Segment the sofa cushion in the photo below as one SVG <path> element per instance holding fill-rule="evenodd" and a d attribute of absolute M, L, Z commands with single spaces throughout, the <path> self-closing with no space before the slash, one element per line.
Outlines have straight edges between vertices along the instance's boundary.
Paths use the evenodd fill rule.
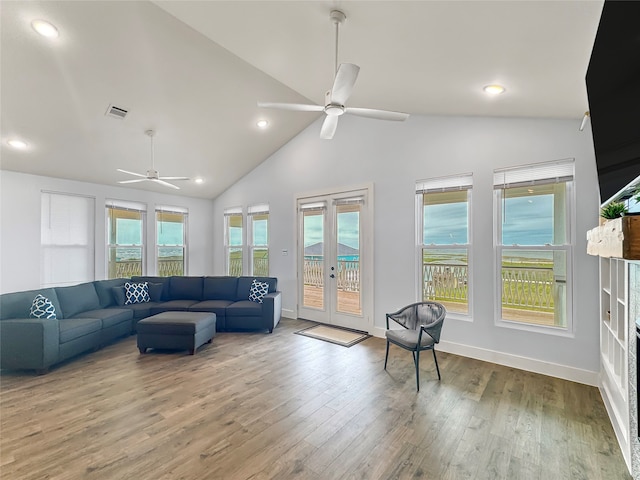
<path fill-rule="evenodd" d="M 198 302 L 194 300 L 173 300 L 165 302 L 157 303 L 156 306 L 151 307 L 151 315 L 168 311 L 187 311 L 190 307 Z"/>
<path fill-rule="evenodd" d="M 56 314 L 55 307 L 51 301 L 47 298 L 41 294 L 37 294 L 32 303 L 29 314 L 29 318 L 37 318 L 56 319 Z"/>
<path fill-rule="evenodd" d="M 201 302 L 196 303 L 189 307 L 189 311 L 200 312 L 209 312 L 216 313 L 217 316 L 224 316 L 227 307 L 233 303 L 233 302 L 226 300 L 206 300 Z"/>
<path fill-rule="evenodd" d="M 164 284 L 160 283 L 148 283 L 148 287 L 149 291 L 150 301 L 155 302 L 161 302 L 164 288 Z"/>
<path fill-rule="evenodd" d="M 258 303 L 263 303 L 263 298 L 268 292 L 269 285 L 265 282 L 259 282 L 254 279 L 251 286 L 249 296 L 249 300 Z"/>
<path fill-rule="evenodd" d="M 101 320 L 92 318 L 68 318 L 59 321 L 59 342 L 62 344 L 81 337 L 101 330 Z"/>
<path fill-rule="evenodd" d="M 113 288 L 118 286 L 122 287 L 127 280 L 123 278 L 117 278 L 119 279 L 102 280 L 94 281 L 94 286 L 99 299 L 100 308 L 105 308 L 109 306 L 114 305 L 115 301 L 113 293 Z"/>
<path fill-rule="evenodd" d="M 58 297 L 54 288 L 47 288 L 43 289 L 3 294 L 0 296 L 0 319 L 24 319 L 29 318 L 30 308 L 36 295 L 41 294 L 50 300 L 54 306 L 56 311 L 56 317 L 59 319 L 63 317 Z"/>
<path fill-rule="evenodd" d="M 116 306 L 122 306 L 125 304 L 126 298 L 125 290 L 124 286 L 120 286 L 118 287 L 112 287 L 112 293 L 114 300 L 115 307 Z"/>
<path fill-rule="evenodd" d="M 98 309 L 100 308 L 99 298 L 92 282 L 72 286 L 60 287 L 56 287 L 56 291 L 64 317 L 65 318 L 70 318 L 81 312 Z"/>
<path fill-rule="evenodd" d="M 169 287 L 169 296 L 168 300 L 202 300 L 203 282 L 203 277 L 174 276 L 170 278 Z"/>
<path fill-rule="evenodd" d="M 269 287 L 268 293 L 276 292 L 277 283 L 277 279 L 273 277 L 238 277 L 238 286 L 236 294 L 236 300 L 248 300 L 251 287 L 252 283 L 254 279 L 260 282 L 268 283 Z"/>
<path fill-rule="evenodd" d="M 204 277 L 203 282 L 203 300 L 220 300 L 235 301 L 236 298 L 238 278 L 229 276 L 210 276 L 208 277 Z"/>
<path fill-rule="evenodd" d="M 262 316 L 263 305 L 249 300 L 242 301 L 238 301 L 230 305 L 226 309 L 226 317 L 249 316 Z"/>
<path fill-rule="evenodd" d="M 125 295 L 125 301 L 124 305 L 136 304 L 141 303 L 145 303 L 150 301 L 148 286 L 148 282 L 139 283 L 129 282 L 124 283 Z"/>
<path fill-rule="evenodd" d="M 161 298 L 157 301 L 169 300 L 169 283 L 170 277 L 148 276 L 132 276 L 131 281 L 140 283 L 145 282 L 149 284 L 154 283 L 163 285 Z"/>
<path fill-rule="evenodd" d="M 128 309 L 120 308 L 122 309 L 101 309 L 79 313 L 77 317 L 82 318 L 100 319 L 102 322 L 102 329 L 106 328 L 125 322 L 130 322 L 133 317 L 133 312 Z"/>

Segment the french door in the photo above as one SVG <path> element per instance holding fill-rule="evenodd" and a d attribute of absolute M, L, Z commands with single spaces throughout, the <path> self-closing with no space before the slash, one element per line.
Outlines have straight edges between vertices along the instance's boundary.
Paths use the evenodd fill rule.
<path fill-rule="evenodd" d="M 297 198 L 298 222 L 298 317 L 319 322 L 368 332 L 371 328 L 370 322 L 372 307 L 372 232 L 371 223 L 372 213 L 369 201 L 369 188 Z"/>

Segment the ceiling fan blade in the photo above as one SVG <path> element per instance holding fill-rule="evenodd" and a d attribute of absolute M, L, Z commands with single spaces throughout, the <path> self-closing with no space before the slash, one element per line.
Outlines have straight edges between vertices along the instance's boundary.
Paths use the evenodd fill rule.
<path fill-rule="evenodd" d="M 128 174 L 140 177 L 146 178 L 146 175 L 141 174 L 125 170 L 121 169 L 117 169 L 117 171 Z"/>
<path fill-rule="evenodd" d="M 161 177 L 157 177 L 161 180 L 190 180 L 190 177 L 167 177 L 163 176 Z"/>
<path fill-rule="evenodd" d="M 335 116 L 327 115 L 322 125 L 321 129 L 320 138 L 329 140 L 333 138 L 337 127 L 339 117 Z"/>
<path fill-rule="evenodd" d="M 341 64 L 338 69 L 331 92 L 331 103 L 333 104 L 344 105 L 351 94 L 359 73 L 360 67 L 354 64 Z"/>
<path fill-rule="evenodd" d="M 410 115 L 406 113 L 390 111 L 365 108 L 360 108 L 346 107 L 344 113 L 365 117 L 370 118 L 385 120 L 396 121 L 402 121 L 406 120 Z"/>
<path fill-rule="evenodd" d="M 284 103 L 264 102 L 258 102 L 258 107 L 297 111 L 320 112 L 324 110 L 324 107 L 319 105 L 305 104 Z"/>
<path fill-rule="evenodd" d="M 146 177 L 145 178 L 130 180 L 123 181 L 119 181 L 118 183 L 123 184 L 135 183 L 142 182 L 148 180 Z"/>
<path fill-rule="evenodd" d="M 153 181 L 162 185 L 175 189 L 179 189 L 181 188 L 177 186 L 167 182 L 160 179 L 150 179 Z"/>

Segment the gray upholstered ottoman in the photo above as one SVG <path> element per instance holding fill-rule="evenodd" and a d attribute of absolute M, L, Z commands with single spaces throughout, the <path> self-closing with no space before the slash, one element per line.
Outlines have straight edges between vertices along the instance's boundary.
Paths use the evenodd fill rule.
<path fill-rule="evenodd" d="M 147 348 L 189 350 L 193 356 L 198 348 L 205 343 L 211 343 L 216 331 L 216 313 L 203 312 L 168 311 L 140 320 L 137 324 L 137 345 L 141 354 L 145 353 Z"/>

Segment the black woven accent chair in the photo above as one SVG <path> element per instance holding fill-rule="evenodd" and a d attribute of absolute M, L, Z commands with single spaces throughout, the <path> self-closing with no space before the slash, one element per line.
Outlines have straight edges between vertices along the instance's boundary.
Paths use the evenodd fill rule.
<path fill-rule="evenodd" d="M 435 351 L 435 344 L 439 343 L 441 331 L 446 314 L 446 308 L 437 302 L 427 301 L 411 304 L 395 312 L 386 314 L 386 351 L 384 369 L 386 370 L 389 351 L 389 347 L 391 343 L 412 352 L 416 371 L 416 383 L 418 392 L 420 387 L 419 376 L 419 355 L 421 351 L 432 350 L 439 381 L 441 377 Z M 389 319 L 405 328 L 399 329 L 389 329 Z"/>

